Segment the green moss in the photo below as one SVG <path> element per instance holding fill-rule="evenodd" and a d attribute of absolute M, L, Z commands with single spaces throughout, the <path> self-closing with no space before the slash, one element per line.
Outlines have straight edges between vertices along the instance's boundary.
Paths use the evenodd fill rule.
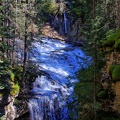
<path fill-rule="evenodd" d="M 114 48 L 118 48 L 120 45 L 120 30 L 119 28 L 116 32 L 110 31 L 106 34 L 106 38 L 103 42 L 103 46 L 111 47 Z"/>
<path fill-rule="evenodd" d="M 120 81 L 120 65 L 111 65 L 110 68 L 109 72 L 112 78 L 112 80 L 113 82 Z"/>
<path fill-rule="evenodd" d="M 4 94 L 0 93 L 0 97 L 4 96 L 2 95 Z"/>
<path fill-rule="evenodd" d="M 14 77 L 15 77 L 14 73 L 10 70 L 7 70 L 10 75 L 10 79 L 13 81 L 14 81 Z"/>
<path fill-rule="evenodd" d="M 105 90 L 101 90 L 103 91 L 98 92 L 97 97 L 98 97 L 102 99 L 106 98 L 107 96 L 107 91 Z"/>
<path fill-rule="evenodd" d="M 117 65 L 111 65 L 109 69 L 109 74 L 112 74 L 112 72 L 116 66 Z"/>
<path fill-rule="evenodd" d="M 20 88 L 19 84 L 14 84 L 13 82 L 13 85 L 11 87 L 10 94 L 13 96 L 17 95 L 19 93 L 20 89 Z"/>

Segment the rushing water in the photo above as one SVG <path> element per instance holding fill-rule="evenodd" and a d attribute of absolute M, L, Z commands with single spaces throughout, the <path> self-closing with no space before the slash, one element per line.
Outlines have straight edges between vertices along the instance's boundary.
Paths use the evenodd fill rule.
<path fill-rule="evenodd" d="M 75 47 L 71 45 L 61 41 L 57 40 L 53 40 L 44 38 L 45 39 L 36 38 L 32 45 L 32 52 L 31 56 L 32 56 L 31 60 L 35 62 L 39 67 L 40 70 L 43 71 L 43 74 L 37 78 L 33 85 L 34 86 L 31 92 L 33 96 L 29 101 L 29 107 L 31 116 L 31 120 L 70 120 L 68 112 L 67 104 L 69 101 L 69 97 L 73 91 L 73 85 L 77 80 L 75 76 L 75 74 L 81 67 L 85 67 L 89 58 L 85 56 L 85 55 L 79 47 Z"/>

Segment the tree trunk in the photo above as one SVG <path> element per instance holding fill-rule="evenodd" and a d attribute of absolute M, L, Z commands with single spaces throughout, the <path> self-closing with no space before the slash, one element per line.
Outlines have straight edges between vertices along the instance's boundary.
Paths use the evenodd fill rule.
<path fill-rule="evenodd" d="M 24 46 L 24 56 L 23 65 L 23 69 L 22 80 L 23 88 L 25 84 L 25 77 L 26 67 L 27 53 L 27 36 L 28 38 L 27 33 L 27 13 L 25 13 L 25 34 L 24 39 L 25 37 Z"/>
<path fill-rule="evenodd" d="M 96 68 L 97 58 L 97 54 L 96 49 L 97 51 L 96 46 L 96 37 L 94 40 L 94 93 L 92 94 L 94 94 L 93 98 L 94 108 L 94 120 L 97 120 L 97 112 L 95 107 L 96 101 Z M 93 0 L 93 19 L 95 19 L 95 0 Z M 96 29 L 95 27 L 94 29 Z M 96 34 L 96 33 L 95 32 L 95 34 Z"/>

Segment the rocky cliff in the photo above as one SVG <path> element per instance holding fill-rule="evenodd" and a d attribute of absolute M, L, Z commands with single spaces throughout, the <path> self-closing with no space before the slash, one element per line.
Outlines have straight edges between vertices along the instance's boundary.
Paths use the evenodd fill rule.
<path fill-rule="evenodd" d="M 62 13 L 62 15 L 56 15 L 55 17 L 53 16 L 50 17 L 49 22 L 45 23 L 40 30 L 42 34 L 43 35 L 47 36 L 51 38 L 63 40 L 67 40 L 67 41 L 75 44 L 76 45 L 80 45 L 84 43 L 84 41 L 80 34 L 81 20 L 79 17 L 77 20 L 73 21 L 71 16 L 67 15 L 67 12 L 66 14 L 66 24 L 67 34 L 65 31 L 64 17 Z"/>
<path fill-rule="evenodd" d="M 120 74 L 120 52 L 119 51 L 116 51 L 116 50 L 112 51 L 112 52 L 110 52 L 105 55 L 105 60 L 106 60 L 106 66 L 102 69 L 101 73 L 102 73 L 101 82 L 104 89 L 108 89 L 109 90 L 108 95 L 110 98 L 106 98 L 109 99 L 109 101 L 108 100 L 109 104 L 108 105 L 106 105 L 106 108 L 108 108 L 107 110 L 111 110 L 112 109 L 112 111 L 116 112 L 117 113 L 120 114 L 120 77 L 118 75 L 116 76 L 118 78 L 116 79 L 113 75 L 113 74 L 117 74 L 117 73 Z M 117 68 L 116 72 L 114 69 L 116 69 Z M 114 66 L 114 69 L 112 68 Z M 113 73 L 113 70 L 114 70 L 114 73 Z M 110 69 L 113 69 L 113 70 Z M 112 94 L 112 95 L 111 94 Z"/>

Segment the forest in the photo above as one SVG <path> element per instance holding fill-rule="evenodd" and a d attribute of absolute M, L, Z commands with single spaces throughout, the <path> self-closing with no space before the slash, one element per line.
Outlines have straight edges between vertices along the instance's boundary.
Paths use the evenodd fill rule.
<path fill-rule="evenodd" d="M 120 0 L 1 0 L 0 3 L 0 120 L 120 120 Z M 35 109 L 35 102 L 37 106 L 41 106 L 41 110 Z M 67 91 L 72 91 L 73 88 L 73 93 Z M 47 62 L 43 60 L 48 60 Z"/>

